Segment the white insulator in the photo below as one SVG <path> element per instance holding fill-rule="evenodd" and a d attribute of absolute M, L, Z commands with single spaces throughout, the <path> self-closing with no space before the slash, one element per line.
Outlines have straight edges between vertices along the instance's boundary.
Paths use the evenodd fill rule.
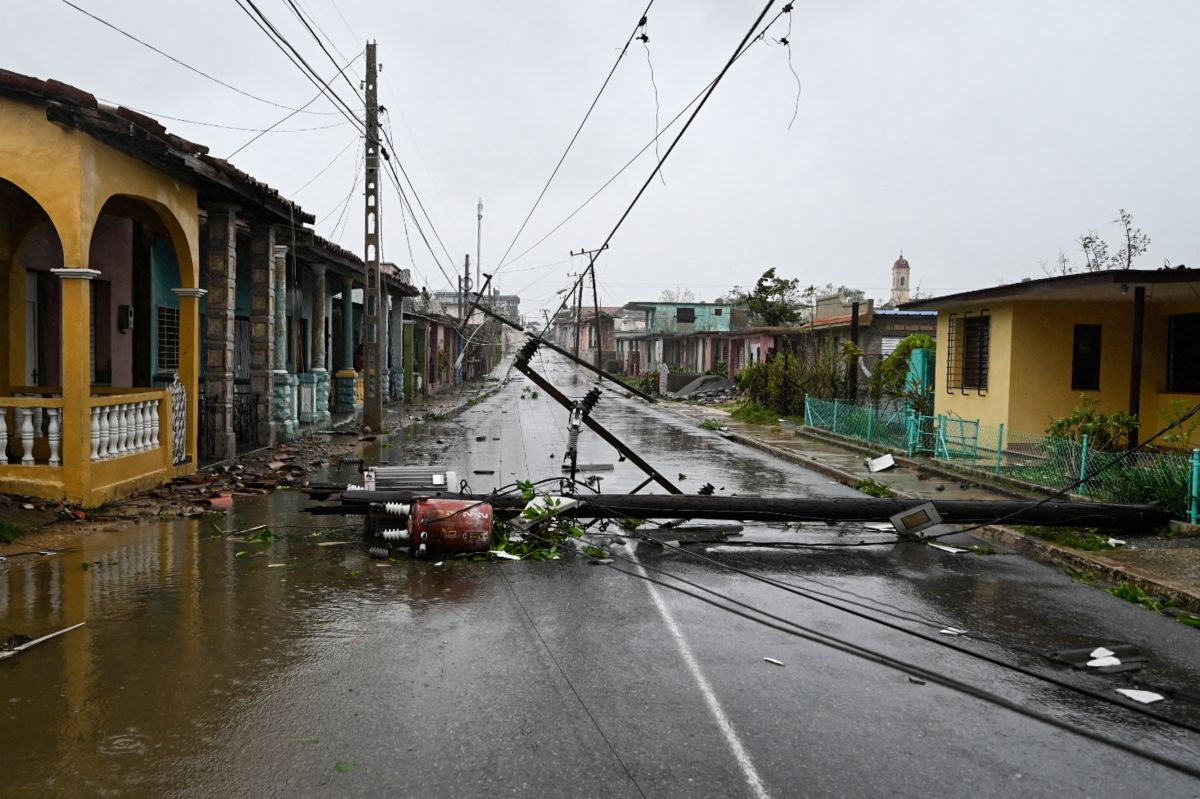
<path fill-rule="evenodd" d="M 408 531 L 403 528 L 399 528 L 395 529 L 382 530 L 380 534 L 383 539 L 390 541 L 407 541 L 409 536 Z"/>
<path fill-rule="evenodd" d="M 405 516 L 409 515 L 411 507 L 409 503 L 389 502 L 384 504 L 384 511 L 392 515 Z"/>
<path fill-rule="evenodd" d="M 347 484 L 346 490 L 351 491 L 361 490 L 365 490 L 365 487 L 363 486 L 352 484 Z"/>

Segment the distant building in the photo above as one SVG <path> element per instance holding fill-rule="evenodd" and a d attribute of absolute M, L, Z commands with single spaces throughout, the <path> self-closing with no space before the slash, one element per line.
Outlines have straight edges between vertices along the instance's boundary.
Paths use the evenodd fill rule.
<path fill-rule="evenodd" d="M 899 257 L 894 263 L 892 269 L 892 284 L 890 300 L 889 304 L 893 307 L 909 301 L 911 284 L 910 265 L 901 252 Z"/>

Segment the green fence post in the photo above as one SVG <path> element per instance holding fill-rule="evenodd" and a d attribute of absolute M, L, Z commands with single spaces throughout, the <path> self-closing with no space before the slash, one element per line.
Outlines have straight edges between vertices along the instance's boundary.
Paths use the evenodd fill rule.
<path fill-rule="evenodd" d="M 836 397 L 833 401 L 833 409 L 832 428 L 832 432 L 837 433 L 838 411 L 839 405 L 839 401 Z"/>
<path fill-rule="evenodd" d="M 807 393 L 804 396 L 805 418 L 805 425 L 812 427 L 811 413 L 811 409 Z"/>
<path fill-rule="evenodd" d="M 1191 456 L 1191 468 L 1189 522 L 1194 525 L 1200 523 L 1200 449 L 1193 449 Z"/>
<path fill-rule="evenodd" d="M 998 427 L 998 436 L 996 446 L 996 452 L 995 473 L 1000 474 L 1002 467 L 1002 462 L 1004 446 L 1004 440 L 1005 426 L 1002 421 Z"/>
<path fill-rule="evenodd" d="M 1089 444 L 1089 439 L 1088 434 L 1084 434 L 1082 438 L 1079 473 L 1080 477 L 1079 492 L 1082 496 L 1087 494 L 1087 485 L 1086 487 Z"/>
<path fill-rule="evenodd" d="M 873 436 L 873 426 L 875 414 L 875 408 L 871 407 L 868 408 L 867 427 L 867 439 L 868 443 L 872 442 Z"/>

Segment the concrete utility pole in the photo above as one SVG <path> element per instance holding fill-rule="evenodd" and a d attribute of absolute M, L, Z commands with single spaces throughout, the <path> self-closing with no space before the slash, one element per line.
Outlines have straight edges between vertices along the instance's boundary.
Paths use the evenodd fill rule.
<path fill-rule="evenodd" d="M 582 248 L 579 252 L 571 251 L 571 256 L 582 255 L 589 255 L 589 263 L 584 275 L 591 273 L 594 313 L 593 324 L 596 348 L 595 364 L 598 371 L 602 369 L 602 345 L 600 312 L 594 267 L 594 261 L 597 255 L 608 248 L 607 243 L 597 250 L 586 250 Z M 583 277 L 580 277 L 580 304 L 582 300 Z M 578 344 L 575 351 L 578 356 Z"/>
<path fill-rule="evenodd" d="M 481 277 L 481 230 L 483 214 L 483 205 L 481 197 L 477 206 L 477 249 L 476 272 L 476 286 L 480 285 Z"/>
<path fill-rule="evenodd" d="M 374 41 L 366 44 L 365 109 L 365 233 L 363 313 L 364 321 L 363 363 L 365 374 L 363 417 L 363 428 L 376 432 L 381 431 L 383 414 L 381 376 L 381 365 L 383 358 L 383 344 L 380 337 L 381 287 L 379 255 L 380 223 L 379 186 L 378 181 L 380 152 L 378 114 L 376 47 Z"/>
<path fill-rule="evenodd" d="M 468 253 L 464 255 L 464 270 L 460 285 L 460 296 L 458 312 L 460 321 L 458 334 L 460 351 L 458 358 L 459 370 L 459 381 L 462 382 L 463 374 L 462 365 L 466 357 L 466 344 L 467 338 L 464 332 L 469 319 L 469 313 L 470 291 L 472 284 L 470 277 L 470 258 Z"/>

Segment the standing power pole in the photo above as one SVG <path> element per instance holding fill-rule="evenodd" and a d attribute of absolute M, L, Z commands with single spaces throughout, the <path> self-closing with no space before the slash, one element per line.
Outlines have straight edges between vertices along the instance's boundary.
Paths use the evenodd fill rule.
<path fill-rule="evenodd" d="M 481 230 L 483 214 L 483 205 L 481 197 L 477 206 L 477 249 L 476 272 L 476 286 L 480 286 L 481 276 Z"/>
<path fill-rule="evenodd" d="M 365 285 L 363 297 L 364 331 L 363 362 L 365 373 L 364 388 L 363 427 L 373 432 L 381 432 L 383 414 L 381 376 L 381 365 L 383 358 L 383 343 L 380 338 L 381 290 L 379 253 L 380 225 L 379 185 L 378 180 L 380 155 L 377 86 L 376 44 L 368 41 L 366 48 L 365 103 L 365 240 L 364 269 Z"/>
<path fill-rule="evenodd" d="M 594 312 L 593 327 L 596 347 L 595 364 L 598 371 L 602 369 L 602 345 L 600 311 L 594 266 L 594 261 L 597 255 L 608 248 L 607 243 L 600 248 L 591 251 L 581 248 L 579 252 L 571 251 L 570 255 L 589 255 L 589 264 L 580 280 L 580 304 L 582 300 L 583 284 L 584 277 L 590 272 L 592 287 Z M 578 345 L 574 354 L 578 355 Z"/>

